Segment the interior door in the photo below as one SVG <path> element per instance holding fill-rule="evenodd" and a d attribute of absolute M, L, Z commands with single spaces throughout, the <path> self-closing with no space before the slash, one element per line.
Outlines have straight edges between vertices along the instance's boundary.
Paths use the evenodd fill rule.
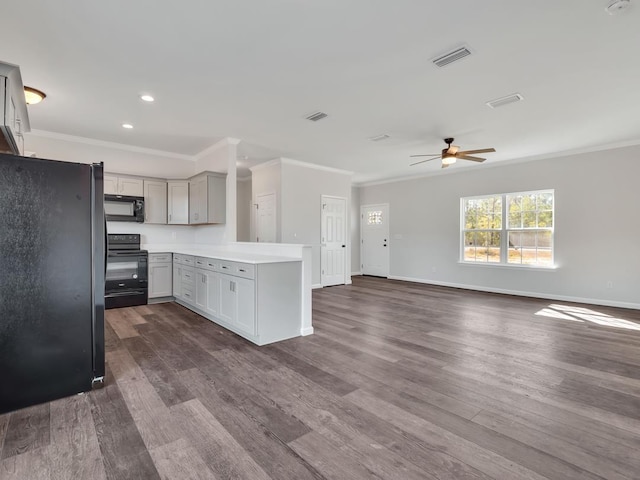
<path fill-rule="evenodd" d="M 363 275 L 368 275 L 388 277 L 389 273 L 389 208 L 388 204 L 382 204 L 378 205 L 369 205 L 361 207 L 361 269 Z"/>
<path fill-rule="evenodd" d="M 256 241 L 261 242 L 276 243 L 276 197 L 275 193 L 270 193 L 257 196 L 257 208 L 256 219 L 257 217 Z"/>
<path fill-rule="evenodd" d="M 321 229 L 321 282 L 323 286 L 328 286 L 345 284 L 346 253 L 346 199 L 337 197 L 322 196 L 321 215 L 322 222 Z"/>

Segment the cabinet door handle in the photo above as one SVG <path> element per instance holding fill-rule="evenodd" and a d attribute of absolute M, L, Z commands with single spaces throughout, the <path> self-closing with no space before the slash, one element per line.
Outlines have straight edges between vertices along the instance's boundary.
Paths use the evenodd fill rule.
<path fill-rule="evenodd" d="M 223 269 L 228 269 L 228 267 L 226 266 L 222 266 Z"/>
<path fill-rule="evenodd" d="M 232 281 L 230 283 L 230 291 L 235 292 L 235 283 L 236 282 Z"/>
<path fill-rule="evenodd" d="M 172 218 L 172 216 L 173 215 L 169 214 L 169 222 L 171 222 Z"/>
<path fill-rule="evenodd" d="M 246 272 L 246 270 L 244 269 L 239 269 L 240 272 Z"/>

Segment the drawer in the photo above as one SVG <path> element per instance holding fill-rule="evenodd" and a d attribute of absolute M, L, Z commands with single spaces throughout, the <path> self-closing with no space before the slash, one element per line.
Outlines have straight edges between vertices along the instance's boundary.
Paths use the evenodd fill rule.
<path fill-rule="evenodd" d="M 156 253 L 152 254 L 148 254 L 148 260 L 150 264 L 157 263 L 169 263 L 172 261 L 172 257 L 171 253 Z"/>
<path fill-rule="evenodd" d="M 255 279 L 255 265 L 237 262 L 219 260 L 219 266 L 216 270 L 227 274 L 241 277 L 251 279 Z"/>
<path fill-rule="evenodd" d="M 234 262 L 234 268 L 233 275 L 249 279 L 255 279 L 255 264 L 250 264 L 240 263 Z"/>
<path fill-rule="evenodd" d="M 174 262 L 184 265 L 193 266 L 194 264 L 194 257 L 180 254 L 174 254 L 173 257 Z"/>
<path fill-rule="evenodd" d="M 184 269 L 182 272 L 182 278 L 181 276 L 182 284 L 185 285 L 194 285 L 195 283 L 195 272 L 191 269 Z"/>
<path fill-rule="evenodd" d="M 181 297 L 184 301 L 189 303 L 193 303 L 195 299 L 195 296 L 192 289 L 183 287 L 182 295 Z"/>

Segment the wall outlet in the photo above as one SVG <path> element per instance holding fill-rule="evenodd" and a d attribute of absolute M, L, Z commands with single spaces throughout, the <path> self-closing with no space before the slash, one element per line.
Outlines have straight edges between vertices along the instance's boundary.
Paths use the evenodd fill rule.
<path fill-rule="evenodd" d="M 432 268 L 432 272 L 434 273 L 437 272 L 437 267 L 433 266 Z"/>
<path fill-rule="evenodd" d="M 172 234 L 172 239 L 175 240 L 177 239 L 177 232 L 173 231 Z"/>
<path fill-rule="evenodd" d="M 613 281 L 609 280 L 607 283 L 607 287 L 608 289 L 612 289 L 613 287 Z"/>

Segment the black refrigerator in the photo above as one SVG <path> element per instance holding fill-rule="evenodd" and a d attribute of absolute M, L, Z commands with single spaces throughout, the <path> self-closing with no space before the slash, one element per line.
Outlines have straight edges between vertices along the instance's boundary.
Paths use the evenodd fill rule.
<path fill-rule="evenodd" d="M 105 224 L 103 202 L 103 168 L 101 164 L 80 164 L 0 154 L 0 413 L 6 412 L 89 390 L 104 380 L 104 322 Z"/>

